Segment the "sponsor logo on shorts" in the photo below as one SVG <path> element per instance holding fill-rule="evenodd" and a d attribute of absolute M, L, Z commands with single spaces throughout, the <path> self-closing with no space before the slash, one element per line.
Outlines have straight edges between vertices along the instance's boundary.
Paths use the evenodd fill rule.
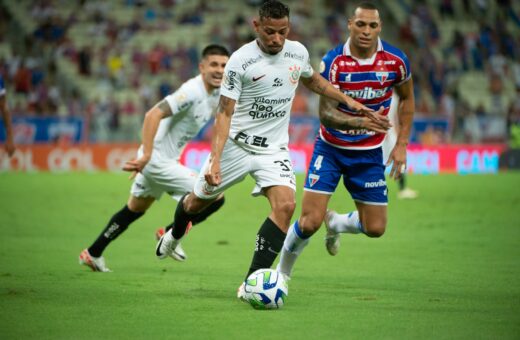
<path fill-rule="evenodd" d="M 364 188 L 371 188 L 382 187 L 386 186 L 386 181 L 382 179 L 378 180 L 380 181 L 374 182 L 365 182 Z"/>
<path fill-rule="evenodd" d="M 320 177 L 319 175 L 313 174 L 309 174 L 309 183 L 310 187 L 314 187 L 312 186 L 314 185 L 319 181 Z"/>
<path fill-rule="evenodd" d="M 265 74 L 262 75 L 257 77 L 254 77 L 253 75 L 252 81 L 255 82 L 261 79 L 267 75 Z"/>

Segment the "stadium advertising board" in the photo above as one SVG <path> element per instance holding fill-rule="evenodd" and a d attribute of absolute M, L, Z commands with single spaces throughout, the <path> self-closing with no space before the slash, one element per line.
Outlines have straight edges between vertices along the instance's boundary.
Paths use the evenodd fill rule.
<path fill-rule="evenodd" d="M 73 146 L 62 146 L 42 144 L 27 146 L 19 145 L 13 158 L 9 159 L 2 148 L 0 152 L 0 171 L 47 171 L 56 172 L 79 171 L 119 171 L 125 162 L 135 157 L 138 146 L 134 144 L 97 144 Z M 463 174 L 478 173 L 496 173 L 499 169 L 499 156 L 505 149 L 505 145 L 462 145 L 426 146 L 411 145 L 408 150 L 408 172 L 420 174 L 455 173 Z M 200 169 L 210 151 L 210 145 L 206 143 L 191 143 L 186 148 L 181 157 L 181 162 L 194 169 Z M 291 145 L 291 155 L 295 171 L 299 173 L 304 173 L 312 153 L 313 144 Z"/>
<path fill-rule="evenodd" d="M 13 128 L 14 140 L 17 145 L 24 144 L 28 145 L 35 143 L 46 143 L 60 141 L 65 141 L 71 143 L 76 143 L 80 142 L 83 136 L 84 120 L 78 117 L 13 117 Z M 5 141 L 5 131 L 2 120 L 0 120 L 0 141 Z"/>

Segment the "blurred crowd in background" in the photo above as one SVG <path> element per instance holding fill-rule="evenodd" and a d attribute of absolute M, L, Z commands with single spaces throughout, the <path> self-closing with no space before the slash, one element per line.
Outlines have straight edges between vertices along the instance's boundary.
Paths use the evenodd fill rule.
<path fill-rule="evenodd" d="M 13 117 L 29 116 L 46 117 L 83 117 L 88 127 L 88 140 L 95 142 L 118 141 L 138 141 L 143 116 L 151 106 L 198 72 L 199 52 L 207 43 L 221 43 L 233 51 L 255 37 L 250 23 L 262 1 L 153 0 L 120 0 L 116 1 L 82 0 L 45 0 L 19 1 L 5 0 L 0 3 L 0 71 L 6 82 L 8 101 Z M 415 86 L 417 120 L 443 123 L 428 125 L 416 140 L 424 144 L 508 142 L 520 122 L 520 3 L 509 0 L 399 0 L 395 1 L 377 1 L 383 22 L 382 38 L 404 50 L 410 59 Z M 286 0 L 291 9 L 292 30 L 289 38 L 300 41 L 309 49 L 315 70 L 325 52 L 348 38 L 347 16 L 358 2 L 334 0 Z M 317 119 L 318 96 L 307 93 L 305 87 L 300 86 L 293 106 L 293 118 Z M 291 136 L 304 139 L 308 133 L 304 130 Z"/>

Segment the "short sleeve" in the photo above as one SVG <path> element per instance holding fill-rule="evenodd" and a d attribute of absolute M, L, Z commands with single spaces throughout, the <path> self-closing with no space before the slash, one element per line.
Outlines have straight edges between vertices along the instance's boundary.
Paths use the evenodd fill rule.
<path fill-rule="evenodd" d="M 224 77 L 220 91 L 220 94 L 234 100 L 238 100 L 240 96 L 242 88 L 242 83 L 241 76 L 242 70 L 240 61 L 238 57 L 234 53 L 231 57 L 226 65 L 224 72 Z"/>
<path fill-rule="evenodd" d="M 302 68 L 301 76 L 305 78 L 308 78 L 312 76 L 314 72 L 313 68 L 312 67 L 308 51 L 305 48 L 305 57 L 306 55 L 305 61 Z"/>
<path fill-rule="evenodd" d="M 396 79 L 396 85 L 399 85 L 406 82 L 407 81 L 411 78 L 412 74 L 408 57 L 402 50 L 399 56 L 400 60 L 399 64 L 399 68 L 397 73 L 398 75 Z"/>
<path fill-rule="evenodd" d="M 330 72 L 336 58 L 342 50 L 342 45 L 338 45 L 335 49 L 330 50 L 322 59 L 319 71 L 321 76 L 328 80 L 330 83 L 336 87 L 338 87 L 338 79 L 336 79 L 336 72 Z"/>
<path fill-rule="evenodd" d="M 188 110 L 193 106 L 196 99 L 197 92 L 196 89 L 191 89 L 187 85 L 185 82 L 178 90 L 164 98 L 169 105 L 173 116 L 180 113 L 180 112 L 184 112 Z"/>

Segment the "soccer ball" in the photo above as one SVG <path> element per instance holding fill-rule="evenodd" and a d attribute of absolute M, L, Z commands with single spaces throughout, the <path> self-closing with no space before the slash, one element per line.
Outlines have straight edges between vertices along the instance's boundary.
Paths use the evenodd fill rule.
<path fill-rule="evenodd" d="M 244 286 L 245 294 L 245 298 L 251 305 L 254 309 L 278 309 L 283 306 L 288 294 L 288 285 L 282 274 L 272 269 L 266 268 L 268 269 L 260 269 L 251 274 L 247 279 Z"/>

